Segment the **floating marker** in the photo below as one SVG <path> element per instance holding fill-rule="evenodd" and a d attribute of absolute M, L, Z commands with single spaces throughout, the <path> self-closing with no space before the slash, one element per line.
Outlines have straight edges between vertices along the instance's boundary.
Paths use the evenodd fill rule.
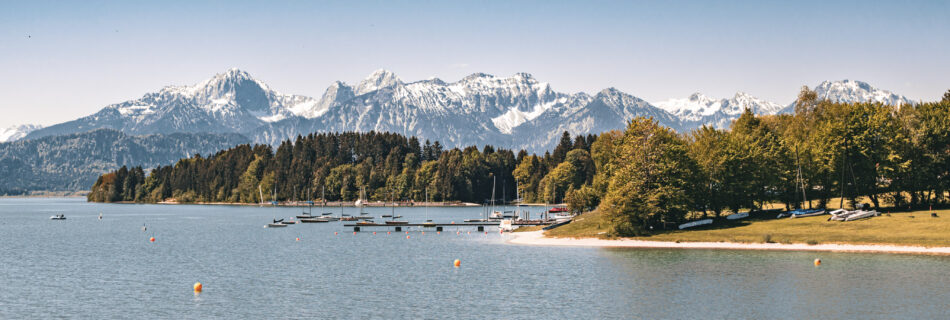
<path fill-rule="evenodd" d="M 296 241 L 300 241 L 300 238 L 298 237 L 294 240 Z"/>
<path fill-rule="evenodd" d="M 454 267 L 458 268 L 459 266 L 460 268 L 460 260 L 458 259 L 457 258 L 454 262 Z"/>
<path fill-rule="evenodd" d="M 407 234 L 406 239 L 410 239 L 410 236 L 408 235 Z"/>
<path fill-rule="evenodd" d="M 375 231 L 371 234 L 376 235 L 376 232 Z"/>
<path fill-rule="evenodd" d="M 424 235 L 426 233 L 423 231 L 422 230 L 421 235 Z"/>
<path fill-rule="evenodd" d="M 389 231 L 387 231 L 387 235 L 390 235 L 392 233 Z"/>
<path fill-rule="evenodd" d="M 334 235 L 338 235 L 338 232 L 334 232 Z"/>
<path fill-rule="evenodd" d="M 442 233 L 438 231 L 437 230 L 437 235 L 440 235 Z"/>
<path fill-rule="evenodd" d="M 196 282 L 193 287 L 193 289 L 195 293 L 199 293 L 202 291 L 203 287 L 201 283 L 200 282 Z"/>
<path fill-rule="evenodd" d="M 155 238 L 154 237 L 150 237 L 149 241 L 151 242 L 155 242 Z"/>
<path fill-rule="evenodd" d="M 814 260 L 814 265 L 816 266 L 820 266 L 821 264 L 821 259 L 819 258 Z"/>
<path fill-rule="evenodd" d="M 358 233 L 355 231 L 354 230 L 353 235 L 356 235 Z"/>

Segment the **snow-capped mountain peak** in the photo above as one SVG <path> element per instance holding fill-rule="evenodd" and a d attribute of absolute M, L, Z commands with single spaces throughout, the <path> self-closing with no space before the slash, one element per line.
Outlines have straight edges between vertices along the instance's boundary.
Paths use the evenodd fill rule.
<path fill-rule="evenodd" d="M 865 82 L 845 79 L 838 81 L 824 81 L 813 90 L 817 93 L 819 99 L 837 102 L 877 102 L 895 106 L 903 104 L 913 104 L 913 101 L 906 97 L 889 92 L 891 91 L 876 88 Z"/>
<path fill-rule="evenodd" d="M 746 108 L 757 114 L 773 114 L 782 109 L 782 105 L 757 98 L 743 92 L 737 92 L 731 99 L 713 99 L 699 92 L 691 94 L 688 98 L 672 99 L 656 103 L 656 106 L 674 115 L 682 121 L 699 125 L 708 124 L 718 128 L 725 128 L 743 113 Z"/>
<path fill-rule="evenodd" d="M 356 95 L 360 95 L 380 89 L 394 86 L 403 83 L 394 73 L 384 69 L 378 69 L 358 84 L 356 88 Z"/>
<path fill-rule="evenodd" d="M 39 125 L 25 124 L 27 125 L 15 125 L 10 127 L 4 128 L 0 128 L 0 143 L 7 142 L 12 142 L 20 139 L 24 137 L 31 132 L 38 129 L 43 127 Z"/>

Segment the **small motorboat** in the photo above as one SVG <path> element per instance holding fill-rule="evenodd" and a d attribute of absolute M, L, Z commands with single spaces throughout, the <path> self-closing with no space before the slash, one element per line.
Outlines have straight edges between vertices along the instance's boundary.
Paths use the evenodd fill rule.
<path fill-rule="evenodd" d="M 387 214 L 385 215 L 380 216 L 383 218 L 390 218 L 394 216 Z"/>
<path fill-rule="evenodd" d="M 286 227 L 287 225 L 288 224 L 278 223 L 270 223 L 265 227 L 270 228 L 275 228 Z"/>
<path fill-rule="evenodd" d="M 331 215 L 327 214 L 328 215 L 324 215 L 316 217 L 314 218 L 323 219 L 324 219 L 328 221 L 339 221 L 340 219 L 339 217 L 335 217 Z"/>
<path fill-rule="evenodd" d="M 299 219 L 312 218 L 314 217 L 308 213 L 303 213 L 303 214 L 295 216 L 295 218 Z"/>
<path fill-rule="evenodd" d="M 376 225 L 376 223 L 371 220 L 366 220 L 364 221 L 360 221 L 355 224 L 359 225 Z"/>
<path fill-rule="evenodd" d="M 813 209 L 811 210 L 795 210 L 799 212 L 794 212 L 793 210 L 793 214 L 789 218 L 805 217 L 822 215 L 826 213 L 826 211 L 821 209 Z"/>
<path fill-rule="evenodd" d="M 331 221 L 328 219 L 319 218 L 313 217 L 315 218 L 305 218 L 299 219 L 299 222 L 302 223 L 325 223 Z"/>
<path fill-rule="evenodd" d="M 367 215 L 362 215 L 355 217 L 360 220 L 369 220 L 374 218 L 373 216 Z"/>
<path fill-rule="evenodd" d="M 66 218 L 64 214 L 56 214 L 58 215 L 51 216 L 50 219 L 51 220 L 66 220 Z"/>
<path fill-rule="evenodd" d="M 355 221 L 359 220 L 358 218 L 350 216 L 344 216 L 339 219 L 341 221 Z"/>
<path fill-rule="evenodd" d="M 294 224 L 298 223 L 294 220 L 290 220 L 288 221 L 283 221 L 280 223 L 287 225 Z"/>

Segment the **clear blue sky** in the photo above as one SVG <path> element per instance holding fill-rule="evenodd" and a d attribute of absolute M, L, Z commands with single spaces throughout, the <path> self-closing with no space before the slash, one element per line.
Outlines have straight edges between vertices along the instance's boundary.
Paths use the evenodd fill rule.
<path fill-rule="evenodd" d="M 917 100 L 936 100 L 950 85 L 950 1 L 760 1 L 738 2 L 660 1 L 628 2 L 489 1 L 269 2 L 229 2 L 158 1 L 150 3 L 78 1 L 73 3 L 19 1 L 0 3 L 0 127 L 26 123 L 53 124 L 90 114 L 109 104 L 135 98 L 168 85 L 193 84 L 231 67 L 242 68 L 281 92 L 317 96 L 335 79 L 355 83 L 377 68 L 387 68 L 409 82 L 435 76 L 451 82 L 478 71 L 503 76 L 526 71 L 560 91 L 592 93 L 613 86 L 652 102 L 699 92 L 715 97 L 731 97 L 737 90 L 783 104 L 791 102 L 801 85 L 813 86 L 824 80 L 859 79 Z"/>

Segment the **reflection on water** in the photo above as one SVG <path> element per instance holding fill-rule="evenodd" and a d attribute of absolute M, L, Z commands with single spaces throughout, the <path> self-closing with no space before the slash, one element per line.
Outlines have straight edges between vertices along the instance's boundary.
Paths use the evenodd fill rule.
<path fill-rule="evenodd" d="M 365 232 L 354 235 L 338 222 L 294 225 L 278 229 L 261 228 L 273 218 L 286 218 L 299 214 L 299 208 L 264 208 L 241 206 L 90 205 L 79 199 L 1 199 L 0 208 L 0 318 L 68 317 L 91 318 L 135 317 L 182 318 L 451 318 L 702 318 L 944 318 L 950 296 L 945 279 L 948 257 L 930 256 L 792 252 L 525 247 L 503 244 L 508 235 L 448 228 L 443 232 L 412 233 L 408 240 L 403 233 Z M 457 221 L 481 216 L 481 208 L 429 208 L 430 218 L 436 221 Z M 424 208 L 398 208 L 396 213 L 411 221 L 425 220 Z M 66 213 L 67 221 L 49 221 L 50 211 Z M 390 213 L 390 208 L 367 208 L 377 216 Z M 204 283 L 203 293 L 193 293 L 192 284 Z M 811 261 L 820 256 L 824 263 L 816 269 Z M 462 260 L 459 269 L 452 266 L 455 259 Z"/>

